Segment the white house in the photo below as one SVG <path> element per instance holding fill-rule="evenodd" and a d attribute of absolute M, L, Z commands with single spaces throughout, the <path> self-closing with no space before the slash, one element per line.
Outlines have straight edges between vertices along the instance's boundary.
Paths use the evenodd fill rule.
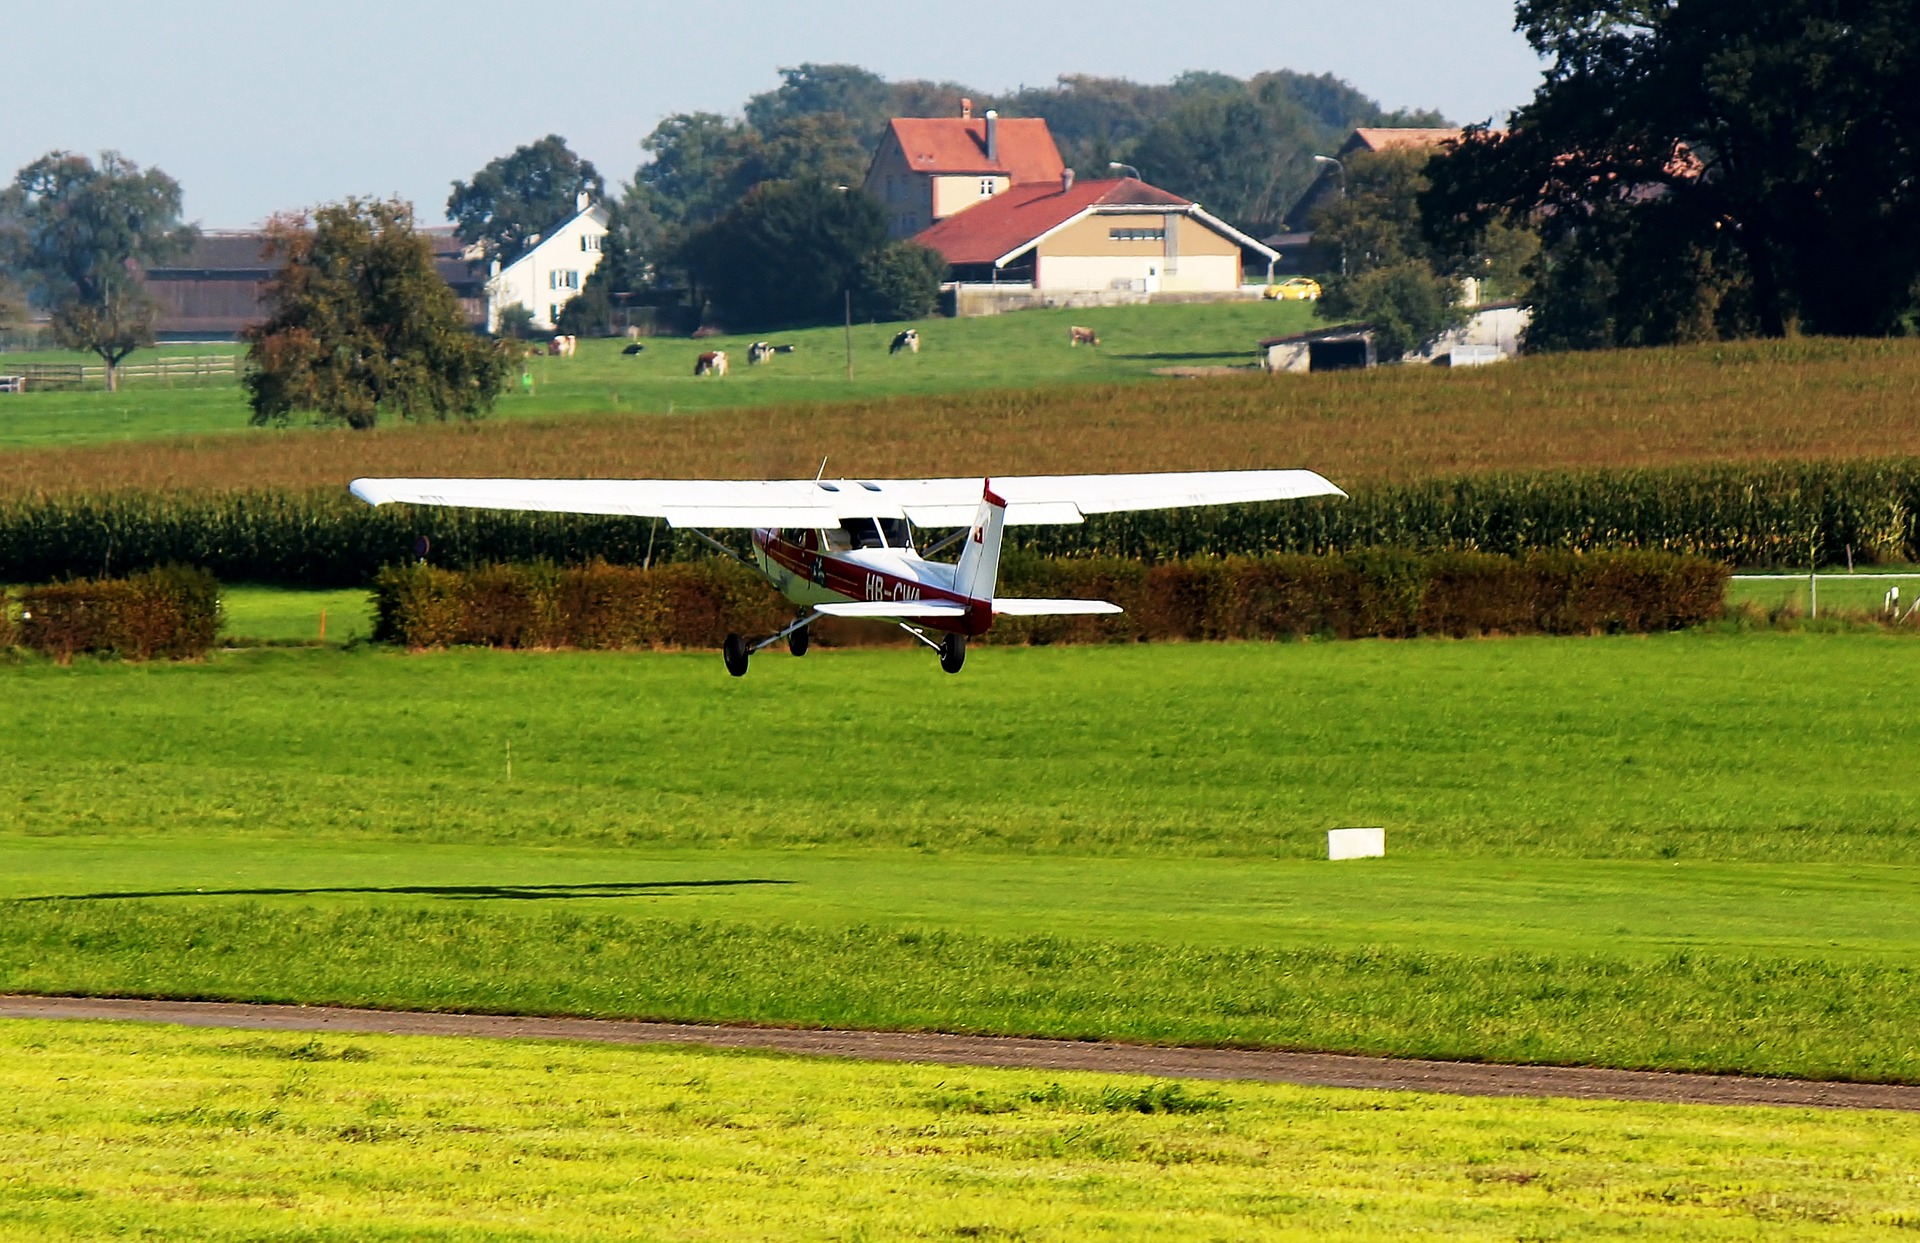
<path fill-rule="evenodd" d="M 501 313 L 507 307 L 518 303 L 531 311 L 536 329 L 552 332 L 564 306 L 578 295 L 585 282 L 601 261 L 603 240 L 608 231 L 608 213 L 602 205 L 588 202 L 583 194 L 575 214 L 539 240 L 518 259 L 503 267 L 496 260 L 487 284 L 487 327 L 490 332 L 498 331 Z"/>

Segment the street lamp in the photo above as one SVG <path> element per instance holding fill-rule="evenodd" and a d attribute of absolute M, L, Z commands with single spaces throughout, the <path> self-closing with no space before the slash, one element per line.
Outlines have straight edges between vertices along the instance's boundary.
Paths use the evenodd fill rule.
<path fill-rule="evenodd" d="M 1108 167 L 1112 170 L 1126 172 L 1133 178 L 1144 182 L 1144 178 L 1136 166 L 1118 161 L 1109 161 Z"/>
<path fill-rule="evenodd" d="M 1313 155 L 1314 162 L 1324 168 L 1330 166 L 1337 171 L 1339 178 L 1339 193 L 1343 199 L 1346 195 L 1346 170 L 1343 162 L 1333 156 Z M 1341 254 L 1341 269 L 1343 277 L 1347 275 L 1347 261 L 1346 248 L 1343 243 Z"/>

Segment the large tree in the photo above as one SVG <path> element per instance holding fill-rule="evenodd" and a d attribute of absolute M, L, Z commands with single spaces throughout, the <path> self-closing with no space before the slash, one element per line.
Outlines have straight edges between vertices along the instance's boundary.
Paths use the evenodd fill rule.
<path fill-rule="evenodd" d="M 311 216 L 278 217 L 269 224 L 269 251 L 283 263 L 269 290 L 270 317 L 249 331 L 251 369 L 246 380 L 255 425 L 282 422 L 299 410 L 360 429 L 374 427 L 383 413 L 410 419 L 472 418 L 490 409 L 508 377 L 507 356 L 465 327 L 454 292 L 435 269 L 430 241 L 415 229 L 411 206 L 400 201 L 351 200 L 318 208 Z"/>
<path fill-rule="evenodd" d="M 95 353 L 106 363 L 108 389 L 117 388 L 117 367 L 131 352 L 153 342 L 154 301 L 139 278 L 138 267 L 170 259 L 190 248 L 197 232 L 180 221 L 181 191 L 178 183 L 158 169 L 144 170 L 110 150 L 101 154 L 98 164 L 78 154 L 55 151 L 24 167 L 0 196 L 0 247 L 7 267 L 20 273 L 51 312 L 51 326 L 63 346 Z"/>
<path fill-rule="evenodd" d="M 1392 150 L 1349 156 L 1344 165 L 1344 193 L 1314 216 L 1315 245 L 1340 263 L 1340 274 L 1329 278 L 1316 312 L 1326 318 L 1363 320 L 1374 325 L 1380 354 L 1394 358 L 1414 349 L 1458 319 L 1458 263 L 1434 250 L 1423 233 L 1417 195 L 1425 186 L 1423 171 L 1429 154 L 1418 150 Z"/>
<path fill-rule="evenodd" d="M 475 174 L 471 182 L 454 182 L 446 212 L 461 240 L 482 246 L 488 258 L 510 263 L 530 248 L 539 237 L 574 214 L 581 193 L 597 200 L 604 196 L 604 182 L 593 165 L 573 152 L 562 137 L 550 134 L 534 143 L 516 148 L 510 155 L 494 159 Z"/>
<path fill-rule="evenodd" d="M 699 289 L 730 327 L 745 330 L 832 321 L 840 317 L 846 296 L 858 290 L 862 262 L 886 244 L 885 207 L 867 193 L 819 180 L 771 182 L 758 186 L 719 219 L 692 235 L 685 247 L 684 263 Z"/>
<path fill-rule="evenodd" d="M 1842 335 L 1912 331 L 1920 308 L 1920 30 L 1912 0 L 1523 0 L 1517 25 L 1550 64 L 1541 87 L 1504 135 L 1480 133 L 1437 167 L 1425 209 L 1436 237 L 1477 229 L 1493 218 L 1538 225 L 1547 244 L 1540 270 L 1536 344 L 1614 345 L 1753 332 L 1776 336 L 1793 328 Z"/>

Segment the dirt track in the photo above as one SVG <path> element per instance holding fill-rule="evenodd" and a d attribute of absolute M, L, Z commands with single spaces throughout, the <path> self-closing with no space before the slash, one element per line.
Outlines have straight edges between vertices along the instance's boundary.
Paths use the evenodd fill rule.
<path fill-rule="evenodd" d="M 569 1040 L 624 1044 L 681 1044 L 875 1060 L 1027 1069 L 1076 1070 L 1194 1079 L 1275 1081 L 1310 1086 L 1419 1091 L 1462 1095 L 1545 1097 L 1727 1105 L 1763 1105 L 1920 1111 L 1920 1087 L 1581 1068 L 1494 1065 L 1288 1052 L 1140 1046 L 1098 1042 L 909 1033 L 733 1027 L 629 1021 L 380 1011 L 287 1005 L 0 996 L 0 1018 L 133 1020 L 236 1029 Z"/>

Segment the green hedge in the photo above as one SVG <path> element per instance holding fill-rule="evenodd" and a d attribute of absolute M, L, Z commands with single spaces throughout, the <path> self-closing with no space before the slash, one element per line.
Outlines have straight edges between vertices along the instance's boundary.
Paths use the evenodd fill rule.
<path fill-rule="evenodd" d="M 179 659 L 203 656 L 213 645 L 220 626 L 221 612 L 218 583 L 205 570 L 167 567 L 115 580 L 78 580 L 16 591 L 17 618 L 8 641 L 66 661 L 81 653 L 111 653 L 139 661 L 159 657 Z"/>
<path fill-rule="evenodd" d="M 1751 566 L 1806 566 L 1813 562 L 1892 561 L 1920 558 L 1920 460 L 1897 460 L 1477 477 L 1357 490 L 1351 499 L 1105 516 L 1078 526 L 1015 528 L 1010 534 L 1017 548 L 1051 556 L 1107 556 L 1156 561 L 1212 555 L 1349 552 L 1370 547 L 1518 554 L 1536 550 L 1657 549 Z M 109 576 L 171 563 L 201 565 L 225 580 L 347 586 L 368 583 L 381 568 L 413 560 L 417 537 L 429 538 L 431 562 L 458 569 L 499 562 L 654 564 L 705 558 L 703 545 L 651 521 L 625 518 L 363 506 L 343 489 L 323 494 L 245 493 L 203 496 L 144 494 L 0 501 L 0 581 L 43 581 L 75 576 Z"/>
<path fill-rule="evenodd" d="M 1008 595 L 1112 599 L 1127 611 L 1116 618 L 1050 618 L 1000 622 L 986 639 L 1000 644 L 1338 637 L 1663 631 L 1697 624 L 1719 615 L 1728 570 L 1716 561 L 1654 552 L 1533 554 L 1520 558 L 1454 553 L 1425 557 L 1399 552 L 1370 552 L 1347 557 L 1206 558 L 1152 565 L 1115 559 L 1048 560 L 1018 555 L 1007 564 L 1001 591 Z M 795 610 L 741 566 L 712 561 L 644 570 L 611 566 L 497 565 L 462 573 L 417 565 L 384 571 L 376 582 L 377 638 L 416 647 L 465 644 L 522 648 L 715 647 L 727 632 L 769 635 L 791 620 Z M 859 632 L 840 629 L 821 636 L 826 641 L 858 641 Z"/>

